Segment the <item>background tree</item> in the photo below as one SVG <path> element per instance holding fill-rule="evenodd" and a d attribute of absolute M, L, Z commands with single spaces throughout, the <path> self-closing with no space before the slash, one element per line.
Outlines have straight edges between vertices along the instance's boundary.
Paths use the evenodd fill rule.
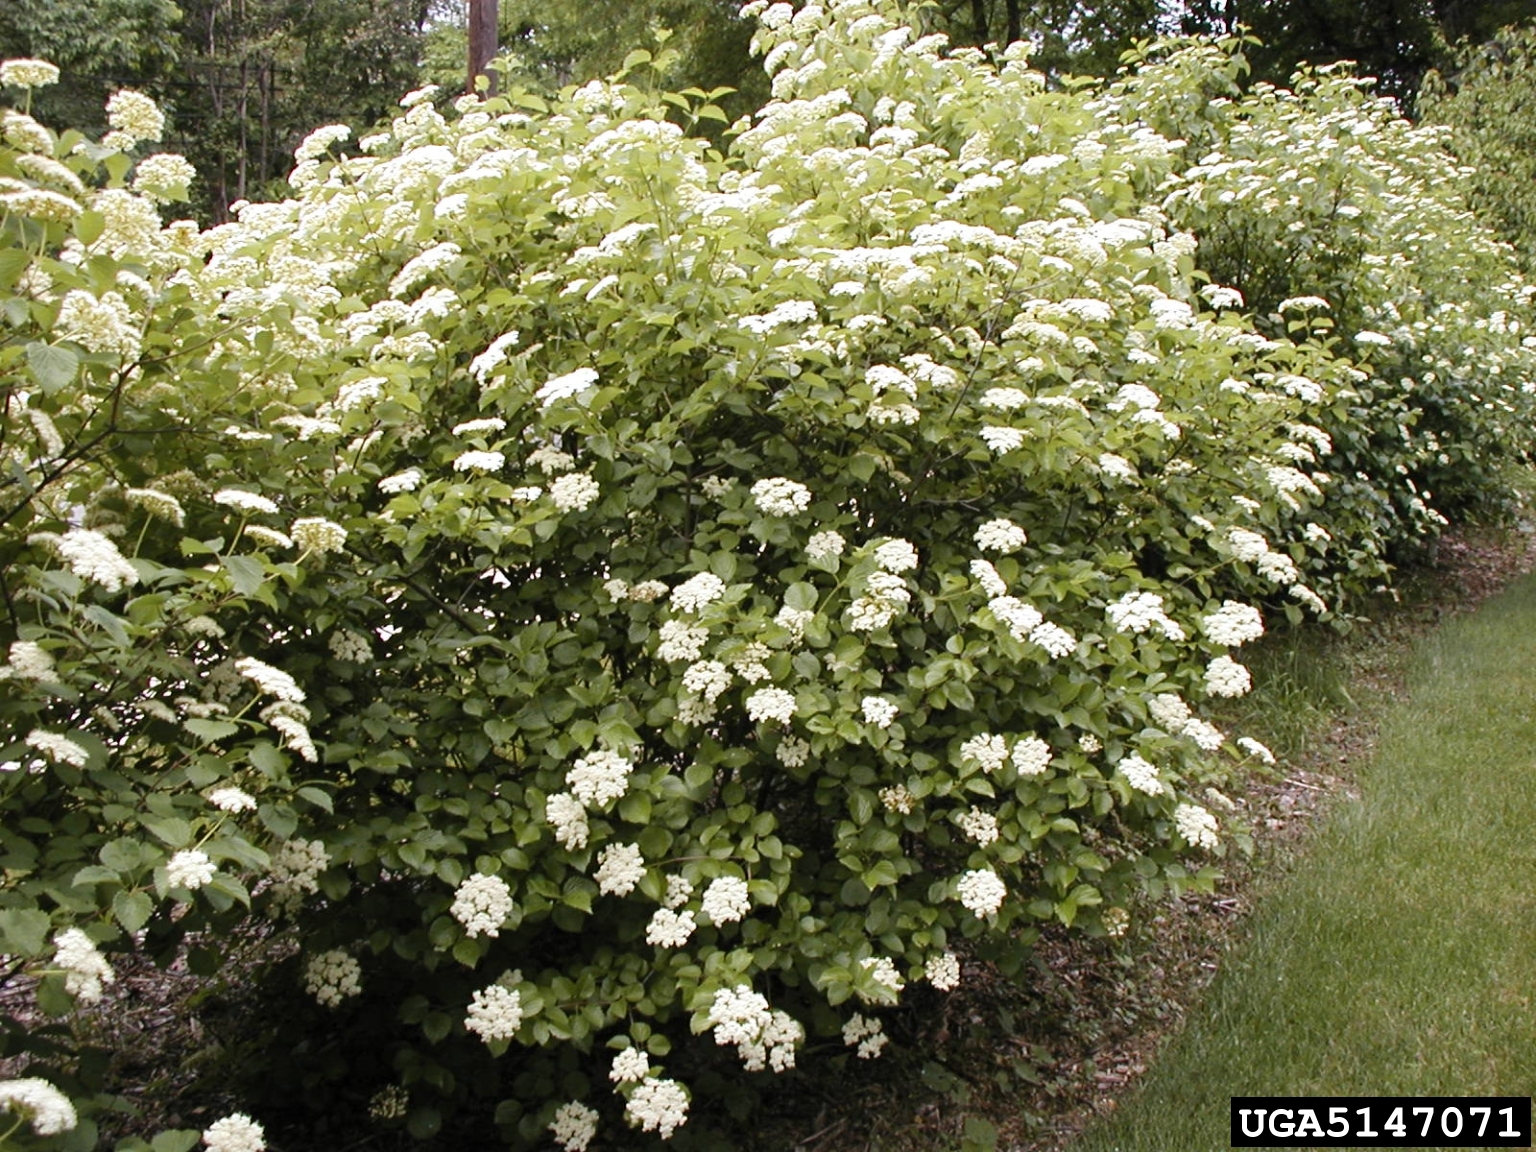
<path fill-rule="evenodd" d="M 1502 29 L 1490 43 L 1463 46 L 1450 70 L 1430 74 L 1419 96 L 1419 110 L 1426 121 L 1445 125 L 1449 130 L 1448 142 L 1458 158 L 1477 171 L 1469 179 L 1469 194 L 1475 208 L 1497 226 L 1515 248 L 1527 267 L 1536 266 L 1536 126 L 1529 113 L 1536 98 L 1536 29 L 1528 27 Z"/>

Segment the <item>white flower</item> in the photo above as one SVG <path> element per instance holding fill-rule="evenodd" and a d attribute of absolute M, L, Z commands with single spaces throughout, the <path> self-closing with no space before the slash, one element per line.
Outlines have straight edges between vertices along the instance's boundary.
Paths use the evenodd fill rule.
<path fill-rule="evenodd" d="M 958 959 L 953 952 L 947 952 L 931 957 L 925 964 L 925 976 L 934 987 L 942 991 L 952 990 L 960 984 L 961 972 Z"/>
<path fill-rule="evenodd" d="M 37 59 L 17 58 L 0 62 L 0 85 L 32 89 L 54 84 L 58 81 L 60 73 L 58 67 L 49 62 Z"/>
<path fill-rule="evenodd" d="M 916 799 L 904 785 L 897 785 L 881 788 L 879 795 L 883 806 L 889 811 L 904 815 L 911 814 L 915 806 Z"/>
<path fill-rule="evenodd" d="M 727 587 L 721 578 L 710 572 L 700 572 L 691 577 L 672 591 L 670 598 L 672 604 L 679 612 L 696 612 L 703 607 L 721 598 Z"/>
<path fill-rule="evenodd" d="M 307 553 L 311 552 L 320 554 L 342 551 L 348 534 L 346 529 L 332 521 L 317 517 L 295 519 L 290 529 L 293 539 L 300 549 Z"/>
<path fill-rule="evenodd" d="M 41 1136 L 55 1135 L 75 1129 L 77 1114 L 71 1100 L 49 1082 L 39 1078 L 23 1078 L 0 1082 L 0 1109 L 16 1112 L 28 1119 L 34 1132 Z"/>
<path fill-rule="evenodd" d="M 562 1105 L 557 1109 L 551 1122 L 548 1126 L 556 1143 L 560 1144 L 566 1152 L 584 1152 L 596 1132 L 599 1115 L 597 1111 L 576 1100 Z"/>
<path fill-rule="evenodd" d="M 520 993 L 498 982 L 473 993 L 472 1000 L 466 1011 L 465 1026 L 468 1031 L 476 1033 L 487 1043 L 498 1040 L 510 1040 L 515 1034 L 524 1016 Z"/>
<path fill-rule="evenodd" d="M 1008 587 L 1006 582 L 1002 579 L 994 565 L 989 561 L 978 559 L 970 562 L 970 571 L 973 577 L 980 585 L 989 598 L 1006 596 Z"/>
<path fill-rule="evenodd" d="M 1011 759 L 1017 771 L 1024 776 L 1035 776 L 1044 773 L 1049 767 L 1052 757 L 1052 751 L 1049 745 L 1039 737 L 1031 735 L 1017 742 L 1014 747 Z"/>
<path fill-rule="evenodd" d="M 121 554 L 113 541 L 97 531 L 75 528 L 52 540 L 52 547 L 78 577 L 98 584 L 112 594 L 137 583 L 139 578 L 135 569 Z"/>
<path fill-rule="evenodd" d="M 177 526 L 183 526 L 185 518 L 185 512 L 179 501 L 170 495 L 148 488 L 129 488 L 124 493 L 125 499 L 166 520 Z"/>
<path fill-rule="evenodd" d="M 273 515 L 278 512 L 278 506 L 271 500 L 258 494 L 236 489 L 224 489 L 215 493 L 213 499 L 215 503 L 235 508 L 243 512 L 261 512 Z"/>
<path fill-rule="evenodd" d="M 955 821 L 965 835 L 980 846 L 984 847 L 999 839 L 999 830 L 996 816 L 973 808 L 956 814 Z"/>
<path fill-rule="evenodd" d="M 996 618 L 1006 626 L 1013 637 L 1022 642 L 1044 621 L 1038 610 L 1012 596 L 1002 595 L 993 597 L 989 602 L 988 607 Z"/>
<path fill-rule="evenodd" d="M 1251 690 L 1251 677 L 1249 669 L 1226 656 L 1219 656 L 1211 661 L 1207 668 L 1204 679 L 1205 687 L 1209 695 L 1225 697 L 1241 697 Z"/>
<path fill-rule="evenodd" d="M 582 803 L 567 792 L 550 795 L 546 801 L 546 814 L 549 821 L 554 827 L 556 840 L 568 850 L 578 851 L 586 846 L 589 832 L 586 810 Z"/>
<path fill-rule="evenodd" d="M 1191 738 L 1202 750 L 1210 752 L 1218 750 L 1225 741 L 1225 735 L 1212 724 L 1197 718 L 1192 718 L 1183 725 L 1182 734 Z"/>
<path fill-rule="evenodd" d="M 1265 632 L 1259 609 L 1227 599 L 1219 610 L 1202 618 L 1201 625 L 1207 636 L 1215 643 L 1236 647 L 1261 637 Z"/>
<path fill-rule="evenodd" d="M 713 879 L 706 889 L 701 902 L 701 909 L 716 926 L 739 921 L 749 912 L 751 904 L 746 881 L 737 877 L 724 876 Z"/>
<path fill-rule="evenodd" d="M 873 1059 L 879 1056 L 888 1039 L 883 1030 L 883 1025 L 880 1020 L 856 1014 L 844 1025 L 842 1032 L 845 1046 L 857 1046 L 857 1054 L 862 1059 Z"/>
<path fill-rule="evenodd" d="M 1051 656 L 1058 659 L 1067 657 L 1075 651 L 1077 642 L 1075 637 L 1068 631 L 1053 623 L 1046 622 L 1038 625 L 1030 631 L 1029 639 L 1042 648 Z"/>
<path fill-rule="evenodd" d="M 683 875 L 671 875 L 666 878 L 666 891 L 661 902 L 665 908 L 674 910 L 686 903 L 693 893 L 693 885 Z"/>
<path fill-rule="evenodd" d="M 916 568 L 919 562 L 918 554 L 913 546 L 906 540 L 897 538 L 884 542 L 875 549 L 874 558 L 877 564 L 886 572 L 899 573 Z"/>
<path fill-rule="evenodd" d="M 1166 787 L 1158 775 L 1157 769 L 1141 756 L 1136 754 L 1131 754 L 1118 761 L 1117 767 L 1131 787 L 1147 795 L 1160 795 L 1166 792 Z"/>
<path fill-rule="evenodd" d="M 686 1120 L 690 1099 L 681 1084 L 671 1079 L 653 1078 L 644 1081 L 635 1088 L 626 1105 L 625 1114 L 631 1124 L 640 1126 L 644 1131 L 655 1131 L 663 1140 L 668 1139 Z"/>
<path fill-rule="evenodd" d="M 330 950 L 313 957 L 307 962 L 304 977 L 305 988 L 322 1006 L 334 1007 L 346 998 L 360 993 L 361 967 L 355 959 L 343 950 Z"/>
<path fill-rule="evenodd" d="M 230 813 L 254 810 L 257 806 L 257 802 L 250 794 L 236 787 L 225 787 L 211 790 L 206 797 L 211 805 L 219 810 Z"/>
<path fill-rule="evenodd" d="M 12 679 L 34 681 L 48 681 L 56 679 L 55 663 L 50 653 L 36 642 L 19 640 L 10 645 L 8 663 L 0 668 L 0 679 Z"/>
<path fill-rule="evenodd" d="M 460 882 L 450 909 L 451 915 L 463 925 L 469 938 L 483 934 L 493 938 L 499 935 L 499 929 L 513 909 L 514 905 L 509 886 L 499 877 L 478 872 Z"/>
<path fill-rule="evenodd" d="M 962 763 L 975 762 L 987 773 L 994 772 L 1003 765 L 1008 753 L 1006 740 L 1001 736 L 983 733 L 972 737 L 963 742 L 960 749 Z"/>
<path fill-rule="evenodd" d="M 964 906 L 978 916 L 990 916 L 998 911 L 1007 895 L 1007 889 L 1002 880 L 990 869 L 967 871 L 957 882 L 957 897 Z"/>
<path fill-rule="evenodd" d="M 204 886 L 213 879 L 216 869 L 207 854 L 199 850 L 182 850 L 175 853 L 166 864 L 166 882 L 169 887 L 195 890 Z"/>
<path fill-rule="evenodd" d="M 781 517 L 792 516 L 803 512 L 808 508 L 811 498 L 809 489 L 797 482 L 783 478 L 770 478 L 757 481 L 751 488 L 751 494 L 758 509 L 767 515 Z"/>
<path fill-rule="evenodd" d="M 550 485 L 549 494 L 557 509 L 563 512 L 572 511 L 584 511 L 598 498 L 601 490 L 599 484 L 589 474 L 572 472 L 557 477 Z"/>
<path fill-rule="evenodd" d="M 263 1126 L 243 1113 L 234 1113 L 215 1122 L 202 1133 L 202 1139 L 210 1152 L 262 1152 L 266 1147 Z"/>
<path fill-rule="evenodd" d="M 1190 804 L 1180 804 L 1175 808 L 1174 819 L 1179 835 L 1192 846 L 1208 849 L 1215 849 L 1219 844 L 1217 821 L 1211 813 L 1202 807 Z"/>
<path fill-rule="evenodd" d="M 995 551 L 1001 553 L 1010 553 L 1016 551 L 1026 543 L 1028 538 L 1024 530 L 1009 520 L 1000 518 L 988 522 L 979 527 L 975 534 L 975 543 L 984 551 Z"/>
<path fill-rule="evenodd" d="M 898 706 L 886 698 L 877 696 L 865 696 L 861 703 L 862 714 L 865 722 L 881 729 L 888 728 L 900 712 Z"/>
<path fill-rule="evenodd" d="M 455 471 L 464 472 L 472 471 L 491 472 L 499 472 L 504 468 L 506 460 L 505 454 L 499 451 L 489 450 L 467 450 L 454 459 L 452 466 Z"/>
<path fill-rule="evenodd" d="M 468 370 L 480 385 L 484 386 L 490 374 L 504 363 L 508 352 L 512 346 L 516 344 L 520 336 L 519 332 L 511 331 L 496 338 L 487 349 L 472 360 Z"/>
<path fill-rule="evenodd" d="M 1147 700 L 1148 710 L 1152 717 L 1162 729 L 1170 733 L 1179 733 L 1192 717 L 1189 708 L 1184 699 L 1173 693 L 1159 693 Z"/>
<path fill-rule="evenodd" d="M 1266 765 L 1272 765 L 1276 763 L 1276 758 L 1274 754 L 1266 745 L 1255 739 L 1243 736 L 1236 741 L 1237 745 L 1245 751 L 1254 756 Z"/>
<path fill-rule="evenodd" d="M 136 141 L 160 141 L 164 128 L 164 115 L 152 99 L 140 93 L 129 90 L 118 90 L 108 100 L 106 106 L 110 127 L 122 133 Z"/>
<path fill-rule="evenodd" d="M 648 1055 L 645 1050 L 637 1047 L 629 1047 L 619 1051 L 614 1057 L 609 1074 L 610 1081 L 617 1083 L 628 1083 L 643 1080 L 650 1072 L 650 1063 Z"/>
<path fill-rule="evenodd" d="M 642 852 L 636 844 L 614 844 L 604 849 L 599 855 L 599 864 L 594 874 L 600 893 L 621 896 L 628 895 L 645 876 L 646 867 Z"/>
<path fill-rule="evenodd" d="M 810 745 L 805 741 L 793 736 L 789 736 L 781 740 L 776 751 L 777 758 L 782 765 L 791 769 L 803 766 L 807 761 L 810 751 Z"/>
<path fill-rule="evenodd" d="M 693 661 L 698 659 L 708 635 L 707 629 L 701 626 L 692 626 L 681 620 L 670 620 L 663 623 L 659 630 L 660 643 L 657 652 L 658 658 L 666 662 Z"/>
<path fill-rule="evenodd" d="M 83 746 L 65 736 L 39 729 L 35 729 L 29 733 L 25 740 L 26 745 L 48 756 L 53 760 L 83 768 L 88 764 L 89 754 Z"/>
<path fill-rule="evenodd" d="M 860 961 L 861 967 L 870 972 L 875 982 L 890 992 L 890 1002 L 894 1002 L 895 997 L 905 988 L 905 982 L 896 970 L 894 963 L 889 957 L 867 957 Z M 864 995 L 865 1002 L 870 1002 L 871 998 Z"/>
<path fill-rule="evenodd" d="M 647 925 L 646 943 L 661 947 L 680 947 L 688 941 L 696 927 L 694 913 L 690 911 L 676 912 L 667 908 L 658 908 Z"/>
<path fill-rule="evenodd" d="M 55 964 L 65 971 L 65 990 L 83 1003 L 95 1003 L 102 998 L 104 985 L 115 983 L 115 974 L 92 940 L 80 928 L 68 928 L 55 937 Z"/>
<path fill-rule="evenodd" d="M 234 668 L 239 675 L 253 682 L 259 690 L 284 701 L 302 703 L 306 696 L 289 674 L 251 657 L 244 657 L 235 662 Z"/>
<path fill-rule="evenodd" d="M 547 475 L 552 475 L 571 470 L 576 462 L 572 456 L 550 446 L 544 446 L 529 454 L 528 463 L 537 467 Z"/>
<path fill-rule="evenodd" d="M 563 400 L 576 396 L 597 384 L 600 375 L 591 367 L 580 367 L 567 374 L 550 379 L 540 387 L 535 397 L 544 408 Z"/>
<path fill-rule="evenodd" d="M 629 589 L 629 598 L 634 601 L 645 603 L 653 602 L 668 594 L 668 586 L 660 580 L 645 580 L 636 583 Z"/>
<path fill-rule="evenodd" d="M 283 532 L 261 525 L 253 524 L 246 524 L 243 528 L 243 535 L 247 540 L 255 542 L 258 546 L 273 548 L 291 548 L 294 544 L 293 539 Z"/>
<path fill-rule="evenodd" d="M 790 722 L 795 714 L 796 704 L 793 694 L 784 689 L 770 687 L 755 691 L 746 699 L 746 708 L 749 718 L 755 721 L 764 720 L 778 721 L 784 723 Z"/>
<path fill-rule="evenodd" d="M 980 432 L 980 437 L 990 450 L 999 455 L 1018 449 L 1024 443 L 1025 435 L 1023 430 L 999 426 L 983 426 Z"/>
<path fill-rule="evenodd" d="M 846 548 L 846 541 L 841 534 L 833 530 L 827 530 L 813 534 L 807 542 L 806 549 L 807 556 L 813 560 L 826 560 L 841 556 Z"/>
<path fill-rule="evenodd" d="M 630 775 L 635 768 L 632 763 L 616 753 L 605 750 L 598 750 L 578 759 L 566 775 L 566 783 L 575 797 L 585 805 L 602 805 L 617 799 L 627 790 Z"/>

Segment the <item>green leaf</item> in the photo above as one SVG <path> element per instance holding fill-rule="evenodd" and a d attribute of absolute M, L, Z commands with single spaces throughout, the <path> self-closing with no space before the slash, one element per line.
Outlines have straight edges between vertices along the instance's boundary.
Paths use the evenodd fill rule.
<path fill-rule="evenodd" d="M 188 822 L 179 818 L 147 815 L 140 818 L 141 825 L 172 849 L 184 848 L 192 839 L 192 829 Z"/>
<path fill-rule="evenodd" d="M 135 933 L 144 927 L 153 913 L 154 905 L 150 895 L 141 891 L 119 891 L 114 897 L 112 907 L 113 914 L 125 931 Z"/>
<path fill-rule="evenodd" d="M 152 1139 L 151 1146 L 154 1152 L 188 1152 L 201 1140 L 201 1132 L 194 1130 L 167 1130 L 159 1133 Z"/>
<path fill-rule="evenodd" d="M 99 857 L 103 865 L 120 873 L 128 873 L 139 867 L 143 861 L 143 848 L 137 840 L 122 838 L 108 843 L 100 850 Z"/>
<path fill-rule="evenodd" d="M 231 737 L 240 731 L 239 724 L 226 720 L 191 717 L 183 721 L 183 727 L 189 732 L 208 742 L 214 742 Z"/>
<path fill-rule="evenodd" d="M 68 348 L 32 341 L 26 347 L 28 366 L 44 394 L 51 395 L 73 383 L 76 377 L 80 361 L 78 353 Z"/>
<path fill-rule="evenodd" d="M 10 908 L 0 910 L 0 952 L 11 955 L 38 956 L 45 950 L 47 936 L 51 926 L 51 919 L 47 914 L 37 909 L 24 909 Z"/>
<path fill-rule="evenodd" d="M 223 557 L 221 563 L 224 570 L 229 574 L 232 588 L 242 596 L 255 596 L 266 582 L 268 575 L 265 567 L 260 561 L 248 556 L 236 555 Z"/>

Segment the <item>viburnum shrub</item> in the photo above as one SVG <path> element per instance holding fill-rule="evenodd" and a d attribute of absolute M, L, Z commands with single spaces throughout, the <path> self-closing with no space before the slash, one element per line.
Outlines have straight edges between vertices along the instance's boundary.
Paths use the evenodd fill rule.
<path fill-rule="evenodd" d="M 424 1139 L 460 1115 L 493 1116 L 507 1142 L 584 1147 L 596 1129 L 714 1147 L 743 1077 L 791 1074 L 803 1058 L 874 1059 L 888 1042 L 881 1019 L 922 983 L 947 993 L 977 960 L 1016 973 L 1043 924 L 1119 936 L 1145 900 L 1214 882 L 1216 859 L 1243 834 L 1216 787 L 1267 750 L 1204 719 L 1209 701 L 1249 690 L 1240 651 L 1276 609 L 1321 614 L 1385 577 L 1388 545 L 1425 527 L 1369 503 L 1405 500 L 1388 461 L 1359 486 L 1333 470 L 1338 440 L 1376 431 L 1368 371 L 1314 332 L 1260 331 L 1231 287 L 1205 282 L 1196 237 L 1171 226 L 1164 200 L 1189 181 L 1183 143 L 1148 124 L 1122 90 L 1050 90 L 1017 45 L 990 59 L 911 32 L 891 5 L 849 0 L 831 8 L 752 5 L 775 94 L 721 156 L 682 127 L 716 114 L 707 93 L 654 91 L 641 52 L 622 76 L 543 99 L 521 90 L 439 106 L 425 90 L 350 154 L 346 128 L 322 127 L 298 148 L 290 201 L 237 206 L 235 222 L 204 232 L 157 216 L 185 175 L 171 157 L 135 157 L 140 135 L 92 143 L 7 112 L 0 171 L 6 474 L 0 555 L 6 616 L 0 948 L 38 977 L 38 1006 L 67 1022 L 113 980 L 110 957 L 135 948 L 219 974 L 232 938 L 265 937 L 275 960 L 261 978 L 309 1001 L 275 1025 L 247 1107 L 204 1133 L 215 1149 L 260 1146 L 261 1127 L 307 1100 L 337 1123 L 403 1123 Z M 75 1098 L 81 1147 L 110 1087 L 71 1042 L 11 1029 L 38 1080 Z M 1487 343 L 1521 365 L 1516 334 Z"/>

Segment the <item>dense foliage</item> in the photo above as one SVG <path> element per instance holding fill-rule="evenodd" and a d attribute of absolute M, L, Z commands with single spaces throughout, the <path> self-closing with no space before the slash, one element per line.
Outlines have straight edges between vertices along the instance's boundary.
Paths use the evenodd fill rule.
<path fill-rule="evenodd" d="M 150 101 L 120 94 L 102 144 L 7 111 L 0 164 L 6 477 L 0 481 L 5 699 L 0 704 L 0 950 L 23 961 L 58 1029 L 7 1030 L 36 1082 L 0 1099 L 63 1126 L 38 1084 L 65 1089 L 81 1113 L 65 1145 L 87 1147 L 111 1087 L 67 1035 L 73 1009 L 100 996 L 114 954 L 138 948 L 212 974 L 239 933 L 271 934 L 271 983 L 310 997 L 275 1024 L 247 1110 L 271 1124 L 308 1104 L 335 1123 L 403 1123 L 425 1138 L 460 1116 L 493 1117 L 510 1144 L 583 1147 L 594 1123 L 716 1148 L 754 1076 L 794 1075 L 797 1062 L 879 1056 L 883 1011 L 954 988 L 977 962 L 1016 972 L 1043 923 L 1118 936 L 1150 899 L 1214 881 L 1218 857 L 1244 838 L 1218 787 L 1268 751 L 1201 718 L 1210 700 L 1248 691 L 1238 651 L 1274 614 L 1337 616 L 1389 576 L 1391 550 L 1434 531 L 1441 514 L 1417 477 L 1465 468 L 1473 445 L 1523 459 L 1530 417 L 1527 293 L 1456 199 L 1450 160 L 1347 77 L 1306 78 L 1296 92 L 1232 93 L 1238 44 L 1169 44 L 1113 86 L 1051 89 L 1017 45 L 998 62 L 912 32 L 889 5 L 847 0 L 828 8 L 751 5 L 774 94 L 721 155 L 677 125 L 718 116 L 706 92 L 667 93 L 646 80 L 668 64 L 636 52 L 621 76 L 543 99 L 520 89 L 438 110 L 429 91 L 408 95 L 392 125 L 338 157 L 347 129 L 322 127 L 300 146 L 287 201 L 241 205 L 237 221 L 205 232 L 159 219 L 190 178 L 179 158 L 142 154 L 163 129 Z M 0 76 L 25 103 L 47 66 L 13 61 Z M 204 1138 L 222 1152 L 252 1145 L 239 1115 Z M 1454 490 L 1456 503 L 1500 497 L 1491 471 Z"/>

